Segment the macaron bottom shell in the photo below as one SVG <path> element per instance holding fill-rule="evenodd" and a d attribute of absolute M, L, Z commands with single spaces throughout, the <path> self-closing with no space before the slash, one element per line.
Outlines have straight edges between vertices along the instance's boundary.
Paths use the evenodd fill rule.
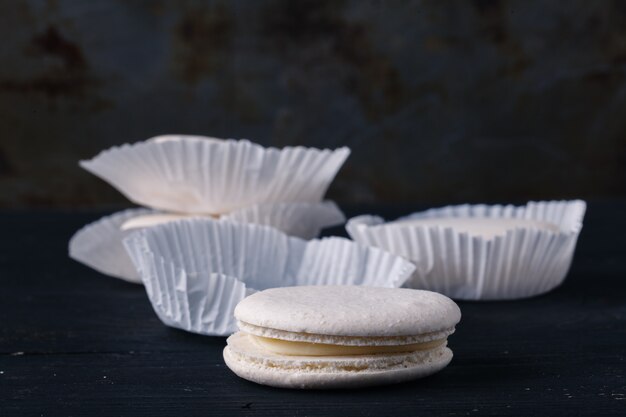
<path fill-rule="evenodd" d="M 244 333 L 238 332 L 228 338 L 228 344 L 223 353 L 226 364 L 234 373 L 240 377 L 259 384 L 283 388 L 308 389 L 338 389 L 355 388 L 398 383 L 420 378 L 436 373 L 448 365 L 453 355 L 451 350 L 444 345 L 430 350 L 404 353 L 346 356 L 326 356 L 318 357 L 278 355 L 260 348 Z"/>

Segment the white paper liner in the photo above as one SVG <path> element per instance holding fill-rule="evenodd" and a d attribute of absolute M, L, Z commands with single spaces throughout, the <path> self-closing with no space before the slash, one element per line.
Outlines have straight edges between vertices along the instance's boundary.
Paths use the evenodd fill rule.
<path fill-rule="evenodd" d="M 347 239 L 335 237 L 308 241 L 286 235 L 270 227 L 206 219 L 188 219 L 140 230 L 129 235 L 124 242 L 129 254 L 141 276 L 154 309 L 165 324 L 192 332 L 210 335 L 227 335 L 238 330 L 233 315 L 235 305 L 251 292 L 274 287 L 305 285 L 365 285 L 383 287 L 399 287 L 410 277 L 415 267 L 404 259 L 378 249 L 357 244 Z"/>
<path fill-rule="evenodd" d="M 141 283 L 141 279 L 127 254 L 122 242 L 125 233 L 119 227 L 130 218 L 155 213 L 149 209 L 138 208 L 140 209 L 130 209 L 112 214 L 87 225 L 76 232 L 69 241 L 69 256 L 73 259 L 86 265 L 104 274 L 135 283 Z"/>
<path fill-rule="evenodd" d="M 243 223 L 248 223 L 271 226 L 289 235 L 306 239 L 311 239 L 317 237 L 322 229 L 345 223 L 346 219 L 343 213 L 333 201 L 325 201 L 320 203 L 290 203 L 260 204 L 238 210 L 220 218 Z"/>
<path fill-rule="evenodd" d="M 210 214 L 224 214 L 256 204 L 284 202 L 320 202 L 336 174 L 350 153 L 346 147 L 333 150 L 298 147 L 266 148 L 245 140 L 222 140 L 197 136 L 168 135 L 141 142 L 114 147 L 104 151 L 92 159 L 79 162 L 82 167 L 106 181 L 135 203 L 152 208 L 176 212 Z"/>
<path fill-rule="evenodd" d="M 130 209 L 107 216 L 82 228 L 71 238 L 69 246 L 70 257 L 99 271 L 104 274 L 136 283 L 142 283 L 123 246 L 122 239 L 134 229 L 124 230 L 124 225 L 132 225 L 133 221 L 140 220 L 148 216 L 158 216 L 163 223 L 180 219 L 198 217 L 197 215 L 179 215 L 146 209 Z M 332 200 L 319 203 L 286 203 L 257 205 L 236 211 L 228 215 L 220 217 L 220 221 L 234 221 L 272 226 L 289 235 L 309 239 L 316 237 L 322 228 L 338 225 L 345 222 L 345 216 Z"/>
<path fill-rule="evenodd" d="M 519 228 L 508 231 L 506 235 L 488 239 L 468 235 L 449 228 L 418 225 L 402 225 L 387 223 L 381 217 L 365 215 L 350 219 L 346 226 L 349 235 L 357 242 L 381 248 L 411 260 L 417 267 L 412 279 L 407 282 L 407 286 L 439 292 L 455 299 L 476 300 L 495 300 L 524 298 L 545 293 L 562 283 L 570 266 L 586 208 L 584 200 L 564 201 L 529 202 L 526 206 L 478 205 L 449 206 L 412 214 L 397 220 L 442 217 L 477 217 L 529 219 L 552 223 L 558 226 L 558 232 L 534 228 Z"/>
<path fill-rule="evenodd" d="M 345 216 L 335 203 L 330 201 L 319 203 L 284 203 L 256 205 L 230 213 L 219 217 L 220 220 L 225 220 L 271 226 L 289 235 L 306 239 L 310 239 L 318 236 L 321 229 L 345 223 Z M 137 229 L 189 218 L 207 217 L 216 218 L 212 216 L 203 216 L 192 214 L 159 213 L 130 219 L 122 225 L 122 230 Z"/>
<path fill-rule="evenodd" d="M 157 213 L 134 217 L 129 219 L 121 225 L 121 230 L 127 232 L 133 230 L 141 229 L 183 219 L 202 217 L 197 215 L 189 214 L 178 214 L 158 212 Z"/>

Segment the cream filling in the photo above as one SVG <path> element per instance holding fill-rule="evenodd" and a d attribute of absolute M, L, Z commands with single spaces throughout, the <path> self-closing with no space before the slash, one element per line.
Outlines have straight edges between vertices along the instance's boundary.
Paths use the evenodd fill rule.
<path fill-rule="evenodd" d="M 434 340 L 445 339 L 450 335 L 454 333 L 454 327 L 438 331 L 409 336 L 405 335 L 401 336 L 345 336 L 316 334 L 301 332 L 292 332 L 262 327 L 238 320 L 238 326 L 240 330 L 247 334 L 288 341 L 305 342 L 322 344 L 358 346 L 379 345 L 393 346 L 427 342 Z"/>
<path fill-rule="evenodd" d="M 280 355 L 295 356 L 343 356 L 366 355 L 393 353 L 403 353 L 433 349 L 445 344 L 448 339 L 441 339 L 428 342 L 401 345 L 357 346 L 351 346 L 289 341 L 252 335 L 247 335 L 261 348 Z"/>

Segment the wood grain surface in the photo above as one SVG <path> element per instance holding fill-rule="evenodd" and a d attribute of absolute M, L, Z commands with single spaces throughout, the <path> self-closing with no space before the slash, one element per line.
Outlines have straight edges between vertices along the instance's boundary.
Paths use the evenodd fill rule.
<path fill-rule="evenodd" d="M 534 299 L 509 302 L 461 302 L 463 320 L 449 342 L 455 356 L 450 366 L 437 375 L 410 383 L 352 391 L 303 391 L 275 389 L 254 384 L 235 377 L 221 360 L 225 338 L 197 336 L 163 326 L 154 313 L 142 287 L 104 276 L 67 258 L 67 242 L 74 231 L 105 213 L 29 212 L 4 212 L 0 218 L 0 416 L 76 416 L 80 415 L 151 416 L 171 415 L 190 416 L 271 416 L 292 415 L 296 416 L 471 415 L 525 416 L 568 415 L 626 415 L 626 202 L 595 202 L 590 205 L 572 269 L 564 285 L 551 293 Z M 390 216 L 406 214 L 408 208 L 359 208 L 351 209 L 348 214 L 376 211 Z"/>

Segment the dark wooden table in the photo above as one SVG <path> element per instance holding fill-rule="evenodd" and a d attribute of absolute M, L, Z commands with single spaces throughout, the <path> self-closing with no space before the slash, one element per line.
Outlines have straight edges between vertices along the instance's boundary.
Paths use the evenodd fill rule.
<path fill-rule="evenodd" d="M 67 258 L 67 241 L 74 231 L 103 213 L 27 212 L 4 212 L 0 217 L 0 416 L 101 415 L 155 416 L 284 415 L 310 416 L 321 415 L 362 416 L 403 415 L 518 415 L 522 416 L 587 415 L 626 415 L 626 202 L 590 203 L 572 271 L 562 287 L 544 296 L 517 302 L 460 303 L 464 317 L 450 343 L 455 355 L 450 367 L 427 379 L 393 386 L 347 391 L 300 391 L 275 389 L 252 384 L 233 375 L 221 360 L 225 338 L 197 336 L 165 327 L 155 316 L 142 287 L 101 275 Z M 404 214 L 402 209 L 390 210 L 386 214 Z"/>

